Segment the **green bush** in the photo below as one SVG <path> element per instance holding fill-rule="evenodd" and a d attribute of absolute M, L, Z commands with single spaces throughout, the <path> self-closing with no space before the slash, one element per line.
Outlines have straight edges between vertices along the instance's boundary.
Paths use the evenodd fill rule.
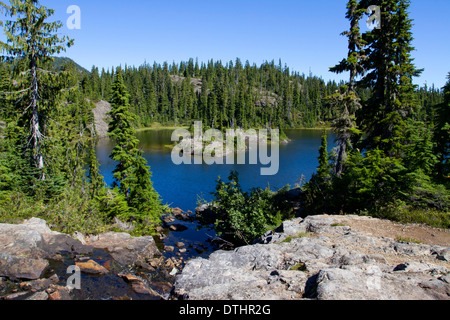
<path fill-rule="evenodd" d="M 397 201 L 389 205 L 388 205 L 379 212 L 378 217 L 395 221 L 402 223 L 410 223 L 423 224 L 438 228 L 450 229 L 450 212 L 444 210 L 444 211 L 432 208 L 419 208 L 409 205 L 402 201 Z"/>
<path fill-rule="evenodd" d="M 212 194 L 216 197 L 210 207 L 214 210 L 216 219 L 215 228 L 218 233 L 227 240 L 237 245 L 242 245 L 249 244 L 268 230 L 280 225 L 282 221 L 291 217 L 293 209 L 284 199 L 283 195 L 288 188 L 273 192 L 268 189 L 264 190 L 260 188 L 253 189 L 249 192 L 244 192 L 240 186 L 238 173 L 233 171 L 230 175 L 228 184 L 224 182 L 220 179 L 217 181 L 216 192 Z"/>

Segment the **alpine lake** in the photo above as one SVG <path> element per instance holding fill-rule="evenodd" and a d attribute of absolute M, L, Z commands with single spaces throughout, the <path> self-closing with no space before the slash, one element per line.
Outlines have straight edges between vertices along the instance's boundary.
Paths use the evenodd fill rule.
<path fill-rule="evenodd" d="M 137 131 L 136 135 L 140 142 L 140 147 L 152 171 L 152 180 L 154 187 L 161 197 L 163 204 L 167 204 L 172 208 L 180 208 L 185 218 L 166 221 L 164 230 L 159 240 L 155 238 L 161 251 L 166 247 L 173 247 L 174 251 L 164 252 L 165 257 L 178 256 L 186 260 L 197 257 L 207 257 L 218 248 L 214 241 L 216 234 L 212 226 L 203 226 L 195 218 L 195 210 L 199 204 L 213 200 L 213 196 L 218 178 L 221 177 L 223 181 L 227 181 L 231 171 L 238 171 L 241 187 L 245 191 L 258 187 L 277 190 L 288 185 L 293 188 L 309 180 L 318 167 L 318 157 L 321 144 L 322 130 L 314 129 L 292 129 L 284 130 L 290 141 L 286 143 L 281 143 L 279 151 L 279 169 L 277 175 L 267 176 L 261 175 L 261 168 L 269 167 L 259 164 L 255 165 L 245 164 L 224 165 L 190 164 L 175 165 L 171 158 L 172 150 L 166 146 L 174 144 L 171 139 L 174 129 L 150 129 Z M 115 144 L 110 140 L 106 138 L 100 140 L 97 145 L 97 157 L 100 163 L 100 169 L 106 184 L 111 185 L 113 181 L 112 173 L 116 164 L 109 156 Z M 329 152 L 333 148 L 335 136 L 329 131 L 328 136 Z M 180 243 L 184 244 L 183 249 L 176 248 Z"/>

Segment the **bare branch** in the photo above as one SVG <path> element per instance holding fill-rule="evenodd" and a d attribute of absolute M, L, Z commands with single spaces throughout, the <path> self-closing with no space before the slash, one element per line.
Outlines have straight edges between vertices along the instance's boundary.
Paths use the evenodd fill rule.
<path fill-rule="evenodd" d="M 46 70 L 40 68 L 36 68 L 36 70 L 42 72 L 56 75 L 61 74 L 61 72 L 57 72 Z"/>
<path fill-rule="evenodd" d="M 73 90 L 78 88 L 80 86 L 76 85 L 78 86 L 75 86 L 68 88 L 60 90 L 60 92 L 64 92 Z"/>
<path fill-rule="evenodd" d="M 11 92 L 0 92 L 0 94 L 6 95 L 13 94 L 19 94 L 30 90 L 33 87 L 29 87 L 29 88 L 23 90 Z"/>

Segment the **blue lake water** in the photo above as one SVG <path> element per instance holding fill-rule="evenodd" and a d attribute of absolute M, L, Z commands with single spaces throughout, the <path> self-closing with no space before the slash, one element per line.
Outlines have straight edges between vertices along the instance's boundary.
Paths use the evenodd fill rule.
<path fill-rule="evenodd" d="M 211 192 L 215 190 L 216 182 L 219 176 L 227 180 L 231 170 L 238 171 L 242 188 L 246 190 L 257 187 L 265 188 L 269 186 L 273 191 L 288 185 L 294 188 L 302 176 L 308 181 L 318 166 L 319 151 L 321 143 L 322 131 L 318 130 L 286 130 L 285 132 L 291 140 L 288 144 L 280 144 L 279 171 L 275 176 L 261 176 L 260 171 L 262 165 L 174 165 L 171 158 L 171 150 L 164 146 L 171 144 L 172 130 L 156 130 L 141 131 L 136 134 L 140 142 L 140 147 L 143 151 L 153 174 L 152 179 L 155 188 L 160 195 L 164 204 L 168 204 L 173 208 L 178 207 L 185 211 L 190 210 L 194 212 L 199 198 L 208 201 L 212 200 Z M 180 241 L 186 244 L 187 252 L 179 255 L 187 259 L 197 256 L 207 256 L 218 247 L 208 243 L 216 236 L 212 228 L 204 227 L 195 222 L 175 221 L 189 228 L 183 232 L 172 232 L 166 231 L 165 237 L 162 242 L 162 246 L 173 246 Z M 113 180 L 112 175 L 115 166 L 115 162 L 109 158 L 112 149 L 114 145 L 109 139 L 102 139 L 97 146 L 97 156 L 100 163 L 100 168 L 107 184 L 111 185 Z M 333 149 L 334 136 L 329 134 L 328 140 L 329 150 Z M 173 254 L 177 254 L 177 248 Z"/>
<path fill-rule="evenodd" d="M 255 165 L 205 165 L 176 165 L 171 162 L 171 150 L 163 146 L 171 144 L 172 130 L 156 130 L 141 131 L 136 134 L 141 143 L 140 147 L 144 152 L 144 156 L 147 160 L 153 174 L 152 180 L 155 188 L 161 196 L 163 202 L 175 207 L 179 207 L 186 211 L 195 209 L 199 196 L 207 201 L 213 199 L 210 193 L 215 190 L 216 181 L 220 175 L 224 181 L 228 178 L 230 171 L 234 170 L 239 172 L 241 186 L 246 190 L 256 187 L 266 188 L 268 186 L 274 190 L 281 188 L 289 184 L 292 188 L 298 183 L 303 175 L 307 181 L 318 167 L 318 159 L 322 133 L 320 130 L 285 130 L 287 136 L 291 139 L 290 143 L 280 145 L 279 172 L 273 176 L 264 176 L 260 175 L 260 169 L 269 166 Z M 112 181 L 112 172 L 115 166 L 114 161 L 108 158 L 114 145 L 109 139 L 103 139 L 98 143 L 97 154 L 101 167 L 101 172 L 105 178 L 105 182 L 110 185 Z M 330 151 L 333 146 L 334 136 L 330 134 L 328 140 Z"/>

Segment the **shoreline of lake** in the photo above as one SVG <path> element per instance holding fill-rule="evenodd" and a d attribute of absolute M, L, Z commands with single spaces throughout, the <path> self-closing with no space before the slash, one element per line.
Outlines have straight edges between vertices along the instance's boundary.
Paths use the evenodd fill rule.
<path fill-rule="evenodd" d="M 145 127 L 135 128 L 136 133 L 137 132 L 153 131 L 164 130 L 171 130 L 184 129 L 188 130 L 190 126 L 182 126 L 166 125 L 168 126 L 162 125 L 156 125 L 158 126 Z M 283 128 L 283 130 L 313 130 L 318 131 L 325 130 L 329 131 L 333 129 L 332 127 L 326 126 L 318 126 L 314 127 L 301 127 L 287 128 Z M 259 129 L 264 129 L 264 127 L 260 128 L 256 128 Z"/>

